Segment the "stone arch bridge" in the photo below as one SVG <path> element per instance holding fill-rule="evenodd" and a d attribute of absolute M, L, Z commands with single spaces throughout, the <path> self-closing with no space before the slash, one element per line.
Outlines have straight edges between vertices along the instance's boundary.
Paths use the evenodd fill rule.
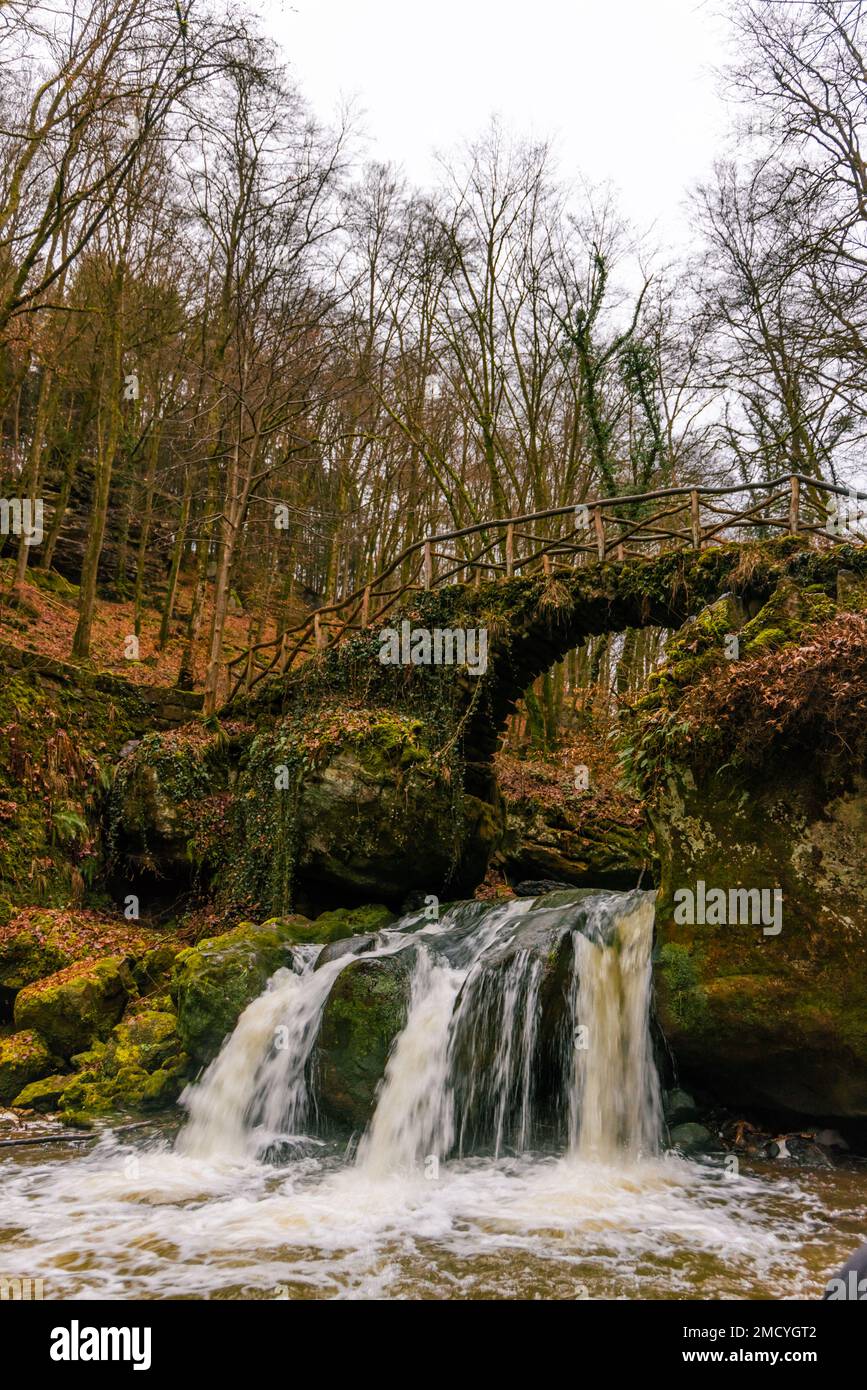
<path fill-rule="evenodd" d="M 673 629 L 728 591 L 737 592 L 749 613 L 757 611 L 783 577 L 835 589 L 837 571 L 867 567 L 867 495 L 795 474 L 769 482 L 735 488 L 671 488 L 637 496 L 591 501 L 520 517 L 489 521 L 414 543 L 368 584 L 310 614 L 297 628 L 248 649 L 229 663 L 226 707 L 250 700 L 257 705 L 278 704 L 289 689 L 304 691 L 307 676 L 339 660 L 344 646 L 408 619 L 415 628 L 486 628 L 488 635 L 487 669 L 482 676 L 455 669 L 465 711 L 462 739 L 465 762 L 481 796 L 488 791 L 490 761 L 507 718 L 532 681 L 590 637 L 650 626 Z"/>

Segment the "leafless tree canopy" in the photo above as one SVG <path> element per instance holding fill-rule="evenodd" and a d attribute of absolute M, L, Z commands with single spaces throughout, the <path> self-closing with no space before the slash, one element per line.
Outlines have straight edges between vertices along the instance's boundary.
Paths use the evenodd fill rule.
<path fill-rule="evenodd" d="M 730 10 L 735 64 L 724 73 L 738 136 L 694 199 L 695 243 L 673 264 L 624 222 L 609 191 L 563 177 L 548 146 L 523 141 L 495 123 L 443 163 L 436 189 L 421 194 L 394 167 L 358 164 L 353 129 L 318 124 L 289 79 L 280 55 L 237 6 L 225 16 L 205 0 L 91 0 L 47 6 L 18 0 L 0 8 L 0 492 L 47 499 L 47 540 L 38 550 L 4 537 L 19 588 L 30 563 L 74 572 L 81 585 L 75 655 L 88 658 L 99 590 L 160 608 L 163 644 L 183 621 L 182 685 L 203 677 L 213 697 L 225 651 L 225 622 L 235 594 L 250 614 L 250 640 L 284 629 L 300 611 L 354 589 L 423 534 L 499 516 L 668 485 L 795 473 L 848 479 L 864 440 L 867 190 L 865 155 L 867 9 L 862 0 L 740 1 Z"/>

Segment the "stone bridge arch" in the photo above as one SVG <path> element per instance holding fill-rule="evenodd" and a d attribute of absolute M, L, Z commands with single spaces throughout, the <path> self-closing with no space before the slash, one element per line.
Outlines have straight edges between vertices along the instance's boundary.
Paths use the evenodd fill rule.
<path fill-rule="evenodd" d="M 786 537 L 765 542 L 723 545 L 702 553 L 679 551 L 655 558 L 581 566 L 569 576 L 503 580 L 480 590 L 457 592 L 449 608 L 467 624 L 488 625 L 488 670 L 481 676 L 460 675 L 464 712 L 463 748 L 474 793 L 484 796 L 490 787 L 490 764 L 509 715 L 532 682 L 589 638 L 648 626 L 676 629 L 729 591 L 738 595 L 749 617 L 758 611 L 784 577 L 805 585 L 821 584 L 834 594 L 839 570 L 864 571 L 867 555 L 862 547 L 840 546 L 814 550 L 805 539 Z"/>

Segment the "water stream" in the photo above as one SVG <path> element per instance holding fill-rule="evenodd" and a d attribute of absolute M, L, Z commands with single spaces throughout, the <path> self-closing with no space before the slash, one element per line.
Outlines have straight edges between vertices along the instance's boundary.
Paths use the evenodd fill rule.
<path fill-rule="evenodd" d="M 858 1240 L 866 1221 L 862 1185 L 844 1170 L 807 1174 L 756 1168 L 732 1177 L 719 1162 L 693 1163 L 667 1153 L 650 1024 L 653 894 L 581 893 L 484 909 L 477 903 L 454 905 L 437 923 L 410 916 L 381 934 L 363 959 L 371 965 L 405 952 L 412 968 L 405 1021 L 394 1042 L 364 1133 L 343 1133 L 319 1110 L 317 1042 L 324 1009 L 336 980 L 357 959 L 348 953 L 320 962 L 318 948 L 298 947 L 243 1015 L 215 1061 L 183 1097 L 188 1119 L 175 1136 L 158 1125 L 132 1142 L 107 1130 L 88 1154 L 26 1149 L 2 1160 L 0 1262 L 5 1277 L 43 1277 L 48 1297 L 457 1297 L 498 1298 L 811 1296 Z"/>

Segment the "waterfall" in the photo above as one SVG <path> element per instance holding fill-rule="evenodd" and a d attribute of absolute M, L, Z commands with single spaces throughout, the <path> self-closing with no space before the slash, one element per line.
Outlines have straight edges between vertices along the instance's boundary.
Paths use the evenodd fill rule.
<path fill-rule="evenodd" d="M 314 972 L 317 948 L 299 947 L 293 953 L 292 968 L 276 971 L 263 994 L 249 1005 L 200 1084 L 188 1087 L 180 1099 L 189 1111 L 190 1121 L 178 1138 L 178 1151 L 197 1157 L 217 1155 L 236 1159 L 255 1154 L 276 1140 L 291 1141 L 301 1136 L 309 1114 L 308 1061 L 318 1030 L 321 1012 L 337 974 L 348 961 L 338 960 Z"/>
<path fill-rule="evenodd" d="M 414 947 L 414 964 L 405 1024 L 393 1043 L 368 1126 L 358 1146 L 356 1164 L 373 1177 L 415 1168 L 454 1154 L 525 1152 L 557 1138 L 579 1159 L 637 1158 L 657 1151 L 661 1129 L 661 1109 L 649 1027 L 653 898 L 652 893 L 589 893 L 578 890 L 530 902 L 522 899 L 487 910 L 477 903 L 454 904 L 438 923 L 420 925 L 416 915 L 383 932 L 366 962 Z M 356 959 L 350 952 L 314 970 L 316 947 L 301 947 L 246 1011 L 201 1081 L 183 1095 L 191 1119 L 177 1141 L 180 1152 L 197 1156 L 278 1156 L 317 1128 L 315 1099 L 311 1094 L 311 1062 L 324 1009 L 335 978 Z"/>
<path fill-rule="evenodd" d="M 653 919 L 653 900 L 649 894 L 631 910 L 617 917 L 613 940 L 607 945 L 603 935 L 608 922 L 595 922 L 596 931 L 588 935 L 575 934 L 571 1013 L 575 1026 L 572 1079 L 569 1095 L 569 1150 L 583 1157 L 610 1159 L 622 1152 L 637 1157 L 656 1153 L 662 1129 L 661 1096 L 653 1057 L 649 1026 Z"/>

